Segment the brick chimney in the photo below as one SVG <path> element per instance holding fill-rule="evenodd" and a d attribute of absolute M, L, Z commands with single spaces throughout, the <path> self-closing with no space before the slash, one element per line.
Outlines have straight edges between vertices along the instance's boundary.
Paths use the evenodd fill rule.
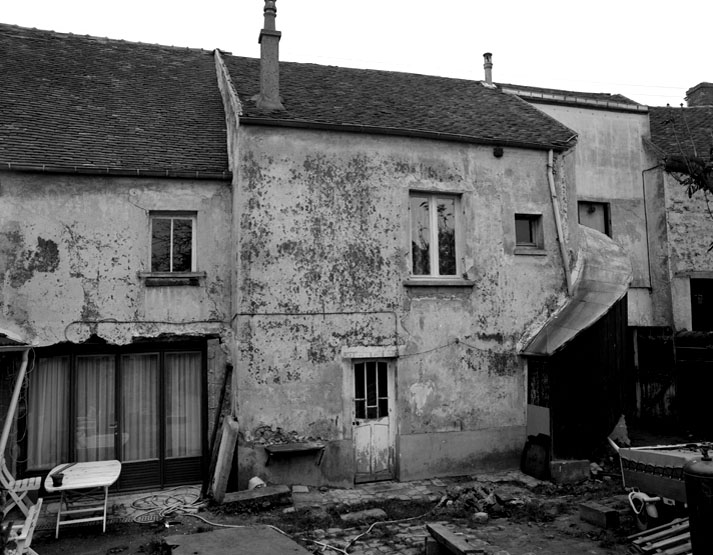
<path fill-rule="evenodd" d="M 702 82 L 686 91 L 686 99 L 688 107 L 709 106 L 713 106 L 713 83 L 706 82 Z"/>
<path fill-rule="evenodd" d="M 279 92 L 279 42 L 282 34 L 275 29 L 276 8 L 274 0 L 266 0 L 264 7 L 264 27 L 259 34 L 259 42 L 261 46 L 260 69 L 260 93 L 253 97 L 259 110 L 270 112 L 285 109 L 281 102 Z"/>

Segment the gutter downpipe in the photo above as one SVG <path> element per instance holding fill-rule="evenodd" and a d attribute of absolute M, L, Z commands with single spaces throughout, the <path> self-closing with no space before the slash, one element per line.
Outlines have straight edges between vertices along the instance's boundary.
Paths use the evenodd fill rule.
<path fill-rule="evenodd" d="M 22 386 L 26 373 L 28 359 L 29 347 L 24 347 L 22 354 L 22 361 L 9 407 L 0 438 L 0 459 L 4 459 L 4 453 L 9 436 L 18 402 Z M 0 349 L 1 350 L 18 350 L 17 346 L 9 349 Z"/>
<path fill-rule="evenodd" d="M 559 244 L 562 260 L 568 296 L 572 296 L 572 282 L 569 267 L 566 248 L 563 231 L 559 203 L 554 180 L 553 165 L 553 151 L 551 148 L 548 152 L 547 174 L 556 227 L 557 239 Z"/>

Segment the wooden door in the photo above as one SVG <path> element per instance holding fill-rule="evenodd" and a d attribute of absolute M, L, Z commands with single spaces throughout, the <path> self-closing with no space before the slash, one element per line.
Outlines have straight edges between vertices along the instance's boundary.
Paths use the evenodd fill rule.
<path fill-rule="evenodd" d="M 355 452 L 355 483 L 394 479 L 394 440 L 393 403 L 394 379 L 392 365 L 383 360 L 358 361 L 353 365 L 354 379 L 353 437 Z"/>

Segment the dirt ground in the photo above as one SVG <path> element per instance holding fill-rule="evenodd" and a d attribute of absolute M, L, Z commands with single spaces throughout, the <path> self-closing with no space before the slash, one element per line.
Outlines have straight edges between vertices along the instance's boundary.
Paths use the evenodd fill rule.
<path fill-rule="evenodd" d="M 627 536 L 638 531 L 629 515 L 621 480 L 605 475 L 602 480 L 592 480 L 578 485 L 558 486 L 546 483 L 529 490 L 521 484 L 502 484 L 483 490 L 482 486 L 468 479 L 450 486 L 439 502 L 418 502 L 395 499 L 379 502 L 377 506 L 385 511 L 389 520 L 409 519 L 406 524 L 394 523 L 376 526 L 350 548 L 349 553 L 381 552 L 386 553 L 422 553 L 426 522 L 445 522 L 457 532 L 487 543 L 489 553 L 505 550 L 511 555 L 539 554 L 558 555 L 584 554 L 599 555 L 623 555 L 627 553 Z M 200 533 L 217 528 L 210 524 L 236 525 L 267 524 L 278 527 L 311 552 L 323 552 L 316 541 L 342 547 L 352 538 L 367 530 L 369 521 L 345 530 L 339 514 L 372 507 L 365 507 L 329 507 L 285 512 L 286 506 L 272 507 L 267 510 L 243 512 L 227 507 L 208 508 L 195 515 L 170 515 L 164 520 L 145 524 L 129 523 L 111 523 L 104 535 L 97 526 L 66 527 L 62 530 L 59 539 L 55 539 L 53 531 L 37 531 L 32 546 L 40 555 L 102 555 L 106 554 L 145 555 L 168 554 L 171 550 L 163 542 L 164 536 Z M 593 500 L 620 509 L 621 526 L 612 530 L 605 530 L 581 521 L 578 503 Z M 487 523 L 476 523 L 473 515 L 484 507 L 490 516 Z M 410 543 L 403 538 L 411 534 Z"/>

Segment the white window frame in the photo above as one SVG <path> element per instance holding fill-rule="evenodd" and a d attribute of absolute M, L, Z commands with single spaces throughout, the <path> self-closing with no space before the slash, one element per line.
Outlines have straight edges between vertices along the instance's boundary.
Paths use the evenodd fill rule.
<path fill-rule="evenodd" d="M 428 191 L 414 189 L 409 191 L 408 205 L 409 209 L 409 263 L 411 279 L 431 280 L 436 279 L 451 280 L 462 277 L 463 270 L 462 257 L 463 248 L 462 241 L 461 217 L 462 203 L 462 194 L 454 192 Z M 455 274 L 440 275 L 439 269 L 437 203 L 438 198 L 448 198 L 454 200 L 455 260 Z M 413 266 L 413 215 L 411 209 L 412 198 L 418 196 L 427 197 L 429 202 L 429 256 L 430 274 L 415 274 Z"/>
<path fill-rule="evenodd" d="M 170 268 L 167 273 L 176 274 L 183 274 L 197 271 L 197 214 L 193 212 L 165 211 L 150 213 L 149 245 L 149 268 L 152 273 L 163 273 L 165 272 L 154 271 L 152 266 L 153 250 L 153 227 L 154 221 L 159 219 L 166 220 L 171 220 L 171 225 L 169 257 Z M 191 270 L 173 271 L 173 221 L 177 219 L 186 220 L 191 220 Z"/>

